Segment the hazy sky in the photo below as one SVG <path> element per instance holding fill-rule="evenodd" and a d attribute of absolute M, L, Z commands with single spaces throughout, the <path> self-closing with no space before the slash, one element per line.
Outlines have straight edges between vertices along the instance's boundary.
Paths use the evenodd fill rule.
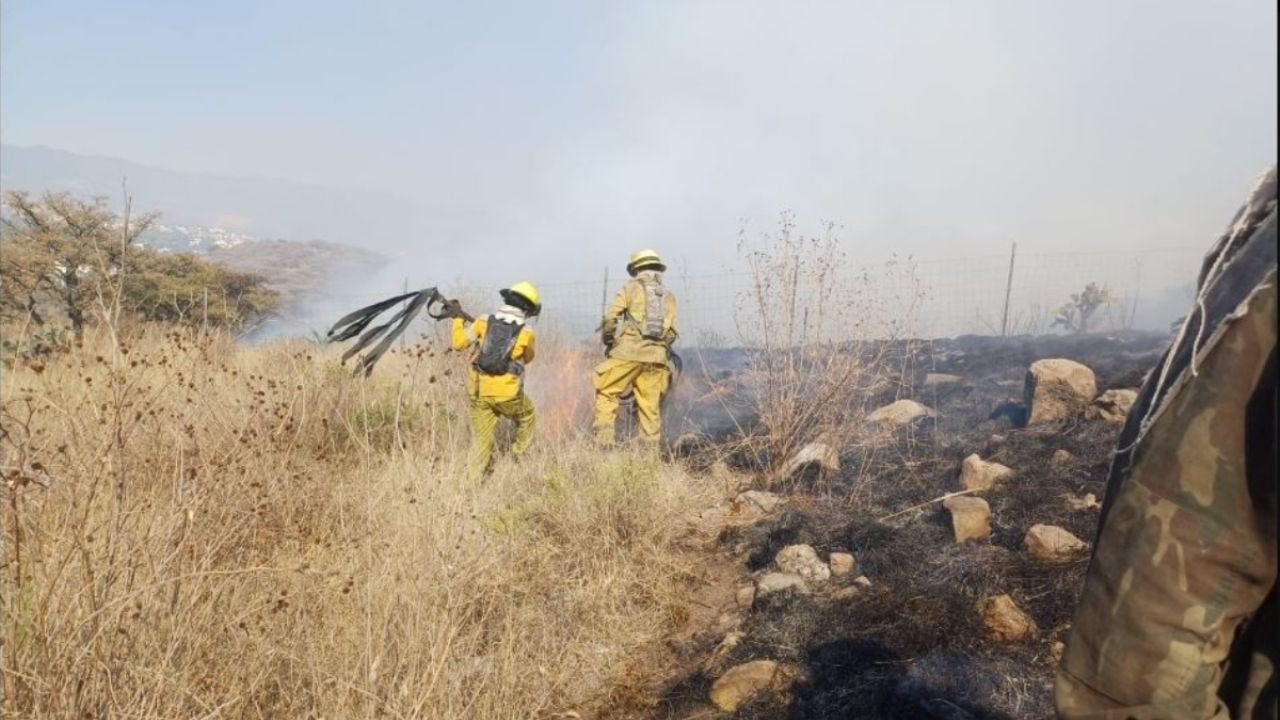
<path fill-rule="evenodd" d="M 1004 252 L 1012 239 L 1034 250 L 1203 246 L 1223 226 L 1261 166 L 1276 159 L 1276 5 L 1274 0 L 1088 1 L 980 0 L 853 2 L 358 2 L 5 0 L 2 19 L 3 140 L 119 157 L 180 170 L 271 177 L 389 191 L 464 218 L 463 239 L 474 254 L 560 278 L 610 262 L 637 246 L 653 245 L 706 272 L 730 262 L 741 217 L 764 229 L 782 209 L 793 209 L 808 228 L 822 218 L 843 224 L 852 255 L 871 258 L 894 251 L 941 257 Z"/>

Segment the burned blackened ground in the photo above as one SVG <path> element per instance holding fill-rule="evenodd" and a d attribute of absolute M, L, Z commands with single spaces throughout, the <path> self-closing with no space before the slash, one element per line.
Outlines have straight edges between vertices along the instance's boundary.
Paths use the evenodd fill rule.
<path fill-rule="evenodd" d="M 1060 357 L 1086 360 L 1097 376 L 1099 389 L 1137 387 L 1168 341 L 1168 336 L 1144 333 L 1128 333 L 1104 336 L 1046 336 L 1007 338 L 972 336 L 938 340 L 895 341 L 886 349 L 875 346 L 858 348 L 877 365 L 889 381 L 871 402 L 885 402 L 909 396 L 939 410 L 955 408 L 961 412 L 944 413 L 939 419 L 940 427 L 952 429 L 972 428 L 972 420 L 984 410 L 984 429 L 998 429 L 1004 415 L 1010 427 L 1019 425 L 1025 369 L 1037 359 Z M 740 349 L 693 349 L 683 350 L 683 375 L 666 402 L 664 434 L 669 443 L 693 434 L 715 441 L 752 433 L 756 428 L 751 377 L 752 351 Z M 925 386 L 925 377 L 930 373 L 954 374 L 963 378 L 961 383 Z"/>
<path fill-rule="evenodd" d="M 750 573 L 770 568 L 777 551 L 790 544 L 810 543 L 822 557 L 844 550 L 856 555 L 856 571 L 809 595 L 785 594 L 759 598 L 740 620 L 744 638 L 723 660 L 722 666 L 768 658 L 801 667 L 804 676 L 788 693 L 765 694 L 736 711 L 737 718 L 1050 718 L 1054 644 L 1065 637 L 1088 557 L 1052 565 L 1033 558 L 1022 545 L 1028 528 L 1041 523 L 1060 526 L 1091 543 L 1099 516 L 1096 508 L 1073 509 L 1066 497 L 1103 496 L 1106 473 L 1120 426 L 1100 419 L 1075 418 L 1057 425 L 1024 428 L 1023 383 L 1028 364 L 1042 358 L 1061 357 L 1080 361 L 1095 370 L 1099 390 L 1138 387 L 1167 341 L 1166 337 L 1133 335 L 1124 337 L 968 338 L 902 345 L 894 350 L 907 378 L 876 401 L 909 397 L 936 409 L 938 415 L 886 441 L 841 448 L 841 471 L 835 476 L 772 490 L 786 495 L 787 503 L 758 524 L 725 530 L 717 541 L 741 566 L 743 584 Z M 961 460 L 972 452 L 1015 469 L 1016 478 L 985 494 L 992 511 L 992 539 L 955 545 L 949 517 L 940 502 L 901 512 L 959 489 L 957 477 Z M 1036 638 L 1006 643 L 987 636 L 975 606 L 984 597 L 1008 594 L 1040 627 Z M 685 717 L 710 710 L 705 698 L 715 673 L 699 670 L 670 681 L 653 717 Z M 696 394 L 733 385 L 734 371 L 701 380 Z M 692 653 L 709 654 L 721 638 L 710 632 Z M 867 576 L 871 587 L 841 592 L 858 574 Z M 958 381 L 925 383 L 926 373 L 958 375 Z M 697 419 L 699 401 L 691 392 L 684 399 Z M 732 425 L 735 433 L 748 426 L 740 417 Z"/>

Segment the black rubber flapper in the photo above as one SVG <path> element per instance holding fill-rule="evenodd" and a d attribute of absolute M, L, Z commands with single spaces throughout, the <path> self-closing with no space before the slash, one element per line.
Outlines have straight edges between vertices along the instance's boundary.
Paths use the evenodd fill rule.
<path fill-rule="evenodd" d="M 427 315 L 438 320 L 453 317 L 447 306 L 448 301 L 433 286 L 419 291 L 401 294 L 356 310 L 342 317 L 326 333 L 327 342 L 342 342 L 359 336 L 355 344 L 342 354 L 342 363 L 380 339 L 375 347 L 357 360 L 354 370 L 357 374 L 369 375 L 374 365 L 404 331 L 423 308 L 427 308 Z M 402 307 L 386 323 L 367 328 L 380 315 L 402 303 Z"/>

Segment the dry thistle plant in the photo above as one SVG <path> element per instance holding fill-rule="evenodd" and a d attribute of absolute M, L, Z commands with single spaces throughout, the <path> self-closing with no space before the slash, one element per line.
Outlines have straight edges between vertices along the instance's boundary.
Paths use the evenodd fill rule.
<path fill-rule="evenodd" d="M 743 441 L 760 464 L 775 472 L 806 443 L 821 441 L 840 451 L 861 438 L 868 401 L 897 381 L 906 369 L 891 362 L 896 341 L 908 337 L 915 306 L 923 295 L 911 264 L 893 261 L 878 269 L 854 269 L 849 265 L 834 225 L 826 223 L 817 237 L 805 237 L 797 231 L 793 214 L 783 213 L 777 233 L 765 236 L 759 244 L 751 244 L 741 233 L 739 247 L 748 265 L 753 285 L 739 299 L 735 320 L 740 344 L 751 349 L 749 370 L 754 409 L 761 428 Z"/>

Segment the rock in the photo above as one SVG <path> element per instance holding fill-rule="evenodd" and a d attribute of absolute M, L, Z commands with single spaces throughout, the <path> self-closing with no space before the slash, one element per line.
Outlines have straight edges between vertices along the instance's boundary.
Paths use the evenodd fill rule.
<path fill-rule="evenodd" d="M 902 399 L 879 408 L 867 415 L 865 422 L 888 429 L 893 429 L 909 425 L 925 417 L 934 417 L 938 414 L 929 407 L 915 401 L 907 399 Z"/>
<path fill-rule="evenodd" d="M 1097 394 L 1096 381 L 1093 371 L 1085 365 L 1066 359 L 1044 359 L 1032 363 L 1027 372 L 1024 383 L 1024 401 L 1028 409 L 1027 426 L 1068 418 L 1083 410 Z"/>
<path fill-rule="evenodd" d="M 746 633 L 739 631 L 732 631 L 727 634 L 712 652 L 704 664 L 704 669 L 711 670 L 718 668 L 725 657 L 740 645 L 746 637 Z"/>
<path fill-rule="evenodd" d="M 810 545 L 799 544 L 784 547 L 775 557 L 775 563 L 781 571 L 798 575 L 809 583 L 819 583 L 826 582 L 831 577 L 831 569 L 819 557 L 816 552 Z"/>
<path fill-rule="evenodd" d="M 783 469 L 782 476 L 788 478 L 794 477 L 797 473 L 809 466 L 817 466 L 822 472 L 835 472 L 839 470 L 839 456 L 835 449 L 823 443 L 815 442 L 806 445 L 797 452 L 788 462 Z"/>
<path fill-rule="evenodd" d="M 714 631 L 720 633 L 726 633 L 736 629 L 741 625 L 742 617 L 734 613 L 726 612 L 719 615 L 714 626 Z"/>
<path fill-rule="evenodd" d="M 962 378 L 956 375 L 941 373 L 927 373 L 923 381 L 924 386 L 929 387 L 952 384 L 960 382 Z"/>
<path fill-rule="evenodd" d="M 781 497 L 771 492 L 752 490 L 748 490 L 738 494 L 733 501 L 727 514 L 730 519 L 739 523 L 750 523 L 761 519 L 776 508 L 782 501 Z"/>
<path fill-rule="evenodd" d="M 1012 477 L 1015 472 L 1010 468 L 998 463 L 984 461 L 976 453 L 970 455 L 963 460 L 959 479 L 961 488 L 965 490 L 987 490 Z"/>
<path fill-rule="evenodd" d="M 864 575 L 854 578 L 853 585 L 864 589 L 872 587 L 872 581 Z"/>
<path fill-rule="evenodd" d="M 1051 455 L 1050 463 L 1055 466 L 1060 466 L 1065 464 L 1074 459 L 1074 456 L 1068 451 L 1064 449 L 1058 449 Z"/>
<path fill-rule="evenodd" d="M 774 686 L 784 680 L 784 673 L 777 662 L 770 660 L 756 660 L 735 666 L 724 673 L 712 686 L 710 692 L 710 699 L 721 711 L 732 712 L 758 693 Z"/>
<path fill-rule="evenodd" d="M 749 609 L 753 606 L 756 592 L 756 587 L 752 585 L 746 585 L 738 589 L 735 595 L 735 599 L 737 606 L 741 609 L 745 610 Z"/>
<path fill-rule="evenodd" d="M 757 580 L 755 588 L 755 597 L 762 597 L 791 590 L 801 594 L 808 594 L 808 588 L 803 578 L 799 574 L 778 572 L 771 572 L 763 575 Z"/>
<path fill-rule="evenodd" d="M 990 538 L 991 533 L 990 518 L 991 514 L 989 504 L 981 498 L 969 496 L 960 496 L 947 499 L 943 505 L 951 514 L 956 543 L 963 543 L 969 540 L 977 540 Z"/>
<path fill-rule="evenodd" d="M 1017 607 L 1009 595 L 1004 594 L 983 599 L 977 605 L 977 609 L 988 632 L 997 639 L 1005 641 L 1015 641 L 1038 634 L 1038 629 L 1033 620 Z"/>
<path fill-rule="evenodd" d="M 1083 510 L 1097 509 L 1101 507 L 1099 502 L 1093 493 L 1087 493 L 1082 497 L 1078 497 L 1069 494 L 1065 496 L 1066 503 L 1069 509 L 1076 511 Z"/>
<path fill-rule="evenodd" d="M 768 513 L 773 511 L 782 501 L 781 496 L 771 492 L 755 490 L 749 490 L 738 494 L 735 500 L 735 504 L 749 504 L 763 513 Z"/>
<path fill-rule="evenodd" d="M 1050 648 L 1050 658 L 1055 665 L 1060 664 L 1065 652 L 1065 643 L 1061 641 L 1054 641 Z"/>
<path fill-rule="evenodd" d="M 851 585 L 839 589 L 831 596 L 838 601 L 845 601 L 853 598 L 861 594 L 863 590 L 863 588 L 857 585 Z"/>
<path fill-rule="evenodd" d="M 846 575 L 852 572 L 855 566 L 855 558 L 851 553 L 835 552 L 829 554 L 829 565 L 831 574 L 838 576 Z"/>
<path fill-rule="evenodd" d="M 987 454 L 991 454 L 1003 448 L 1007 444 L 1007 439 L 1004 435 L 998 434 L 993 434 L 988 438 L 987 445 Z"/>
<path fill-rule="evenodd" d="M 1082 551 L 1087 549 L 1087 544 L 1068 531 L 1060 527 L 1050 525 L 1038 524 L 1029 529 L 1024 539 L 1024 544 L 1031 554 L 1043 560 L 1052 561 L 1060 561 L 1073 559 Z"/>
<path fill-rule="evenodd" d="M 1119 424 L 1124 422 L 1137 397 L 1137 391 L 1129 389 L 1113 389 L 1105 392 L 1096 398 L 1088 409 L 1087 416 L 1092 419 L 1102 419 L 1106 421 Z"/>

